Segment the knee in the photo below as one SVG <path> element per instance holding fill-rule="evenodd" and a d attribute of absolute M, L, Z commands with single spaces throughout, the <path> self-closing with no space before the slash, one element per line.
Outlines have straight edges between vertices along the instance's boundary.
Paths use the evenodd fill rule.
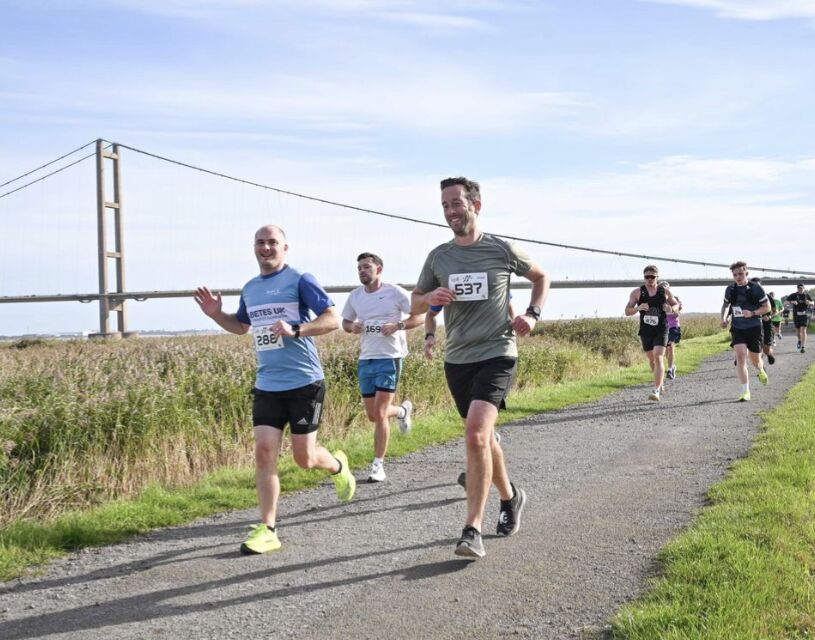
<path fill-rule="evenodd" d="M 485 449 L 491 446 L 491 439 L 483 429 L 477 429 L 468 427 L 465 440 L 468 449 Z"/>
<path fill-rule="evenodd" d="M 376 422 L 378 417 L 376 411 L 372 409 L 370 409 L 366 407 L 366 413 L 367 419 L 371 422 Z"/>
<path fill-rule="evenodd" d="M 256 464 L 263 466 L 267 466 L 273 462 L 275 457 L 274 447 L 267 443 L 255 443 L 255 456 Z"/>

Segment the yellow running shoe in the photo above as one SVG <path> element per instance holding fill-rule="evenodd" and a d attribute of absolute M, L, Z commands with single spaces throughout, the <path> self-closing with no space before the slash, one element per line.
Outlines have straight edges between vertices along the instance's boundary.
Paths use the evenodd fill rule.
<path fill-rule="evenodd" d="M 261 524 L 252 526 L 251 531 L 246 541 L 241 545 L 240 550 L 243 555 L 253 554 L 261 554 L 279 549 L 281 548 L 281 544 L 275 531 L 262 522 Z"/>
<path fill-rule="evenodd" d="M 768 384 L 768 376 L 764 369 L 759 369 L 758 374 L 758 378 L 761 383 L 765 385 Z"/>
<path fill-rule="evenodd" d="M 751 395 L 749 391 L 746 391 L 739 396 L 738 400 L 739 402 L 743 402 L 750 401 L 751 399 Z"/>
<path fill-rule="evenodd" d="M 351 471 L 346 454 L 343 451 L 339 450 L 333 453 L 334 457 L 339 461 L 342 466 L 341 471 L 331 476 L 334 482 L 338 499 L 344 502 L 348 502 L 352 499 L 355 492 L 356 485 L 356 481 Z"/>

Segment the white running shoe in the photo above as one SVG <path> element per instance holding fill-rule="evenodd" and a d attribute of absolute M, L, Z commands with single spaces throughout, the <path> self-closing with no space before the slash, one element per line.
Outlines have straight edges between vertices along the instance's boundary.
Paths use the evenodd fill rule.
<path fill-rule="evenodd" d="M 661 390 L 658 389 L 654 390 L 649 394 L 648 399 L 652 401 L 659 401 L 660 399 L 660 391 Z"/>
<path fill-rule="evenodd" d="M 386 475 L 384 471 L 384 467 L 383 463 L 377 463 L 375 462 L 371 465 L 367 480 L 369 483 L 380 482 L 386 480 Z"/>
<path fill-rule="evenodd" d="M 405 416 L 397 419 L 399 428 L 402 434 L 410 433 L 412 426 L 412 418 L 413 404 L 409 399 L 405 399 L 401 405 L 405 412 Z"/>

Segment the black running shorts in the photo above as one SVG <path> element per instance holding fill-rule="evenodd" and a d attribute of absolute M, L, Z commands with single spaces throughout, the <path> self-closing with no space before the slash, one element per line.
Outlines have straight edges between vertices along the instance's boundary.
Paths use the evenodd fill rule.
<path fill-rule="evenodd" d="M 747 329 L 731 329 L 732 345 L 745 344 L 750 352 L 755 353 L 762 353 L 762 328 L 760 325 L 755 327 Z"/>
<path fill-rule="evenodd" d="M 466 419 L 471 400 L 481 400 L 500 408 L 512 385 L 517 365 L 517 359 L 512 357 L 498 357 L 474 363 L 455 364 L 446 362 L 444 366 L 446 379 L 460 416 Z"/>
<path fill-rule="evenodd" d="M 772 346 L 774 334 L 771 321 L 762 321 L 762 326 L 763 344 L 768 346 Z"/>
<path fill-rule="evenodd" d="M 319 427 L 325 395 L 325 382 L 321 380 L 302 387 L 284 391 L 264 391 L 256 388 L 252 390 L 254 396 L 253 413 L 253 426 L 269 426 L 283 430 L 288 422 L 292 434 L 302 435 L 316 431 Z"/>
<path fill-rule="evenodd" d="M 799 314 L 797 311 L 794 316 L 794 325 L 796 328 L 803 327 L 807 327 L 809 323 L 809 316 L 806 314 Z"/>
<path fill-rule="evenodd" d="M 666 325 L 662 330 L 650 332 L 641 332 L 640 337 L 643 351 L 648 352 L 653 350 L 657 346 L 665 347 L 668 342 L 668 329 Z"/>

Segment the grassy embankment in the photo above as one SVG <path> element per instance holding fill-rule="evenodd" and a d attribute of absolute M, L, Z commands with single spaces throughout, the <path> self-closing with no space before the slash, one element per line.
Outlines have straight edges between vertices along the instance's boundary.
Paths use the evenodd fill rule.
<path fill-rule="evenodd" d="M 784 403 L 765 415 L 764 429 L 747 458 L 736 463 L 726 478 L 709 492 L 711 506 L 703 511 L 691 528 L 667 546 L 661 555 L 662 572 L 645 598 L 624 608 L 614 620 L 614 637 L 634 640 L 671 639 L 785 639 L 815 637 L 815 368 L 811 368 L 802 381 L 792 389 Z"/>
<path fill-rule="evenodd" d="M 116 342 L 22 343 L 0 348 L 0 579 L 7 579 L 72 548 L 112 542 L 157 527 L 179 524 L 218 511 L 250 507 L 256 505 L 252 461 L 251 401 L 247 391 L 253 384 L 254 354 L 246 337 L 218 336 Z M 518 389 L 510 396 L 510 410 L 501 414 L 501 422 L 579 402 L 590 401 L 626 385 L 646 382 L 649 378 L 631 320 L 581 320 L 545 324 L 543 334 L 522 340 Z M 320 438 L 327 446 L 343 448 L 356 468 L 369 463 L 372 448 L 371 429 L 363 413 L 356 385 L 357 342 L 353 336 L 334 334 L 319 341 L 329 392 Z M 414 332 L 400 391 L 418 406 L 414 430 L 408 437 L 392 437 L 389 455 L 397 456 L 462 435 L 444 382 L 441 353 L 432 363 L 422 359 L 418 332 Z M 679 372 L 689 372 L 705 357 L 727 347 L 713 318 L 689 318 L 683 326 L 687 340 L 680 345 Z M 302 471 L 285 455 L 280 468 L 283 488 L 290 491 L 317 484 L 325 478 L 318 473 Z"/>

